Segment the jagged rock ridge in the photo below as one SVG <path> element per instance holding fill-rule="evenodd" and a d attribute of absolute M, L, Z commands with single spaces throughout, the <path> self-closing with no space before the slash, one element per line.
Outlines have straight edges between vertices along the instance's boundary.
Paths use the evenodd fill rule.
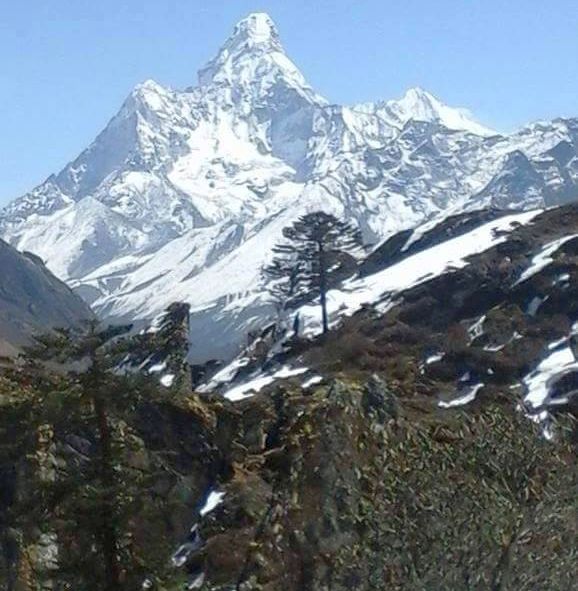
<path fill-rule="evenodd" d="M 357 222 L 368 242 L 378 242 L 393 232 L 451 212 L 487 206 L 528 208 L 561 203 L 575 198 L 578 179 L 578 120 L 571 119 L 535 124 L 509 135 L 497 134 L 475 122 L 461 109 L 451 109 L 422 89 L 411 89 L 403 99 L 349 107 L 330 104 L 315 92 L 284 51 L 277 28 L 267 15 L 258 13 L 241 21 L 215 58 L 199 72 L 199 85 L 182 91 L 170 90 L 150 80 L 136 87 L 102 133 L 77 159 L 25 196 L 10 204 L 0 216 L 0 235 L 20 249 L 37 253 L 54 273 L 77 290 L 102 317 L 117 319 L 152 318 L 175 299 L 192 303 L 192 324 L 198 336 L 198 358 L 231 356 L 248 331 L 261 323 L 270 308 L 263 291 L 260 271 L 283 228 L 304 212 L 321 209 Z"/>

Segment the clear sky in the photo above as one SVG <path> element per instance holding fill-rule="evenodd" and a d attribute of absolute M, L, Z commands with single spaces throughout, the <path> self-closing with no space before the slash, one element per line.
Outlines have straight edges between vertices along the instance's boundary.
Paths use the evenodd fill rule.
<path fill-rule="evenodd" d="M 338 104 L 400 97 L 408 87 L 420 85 L 450 105 L 467 107 L 486 125 L 506 131 L 533 120 L 578 114 L 578 4 L 577 0 L 327 0 L 5 0 L 0 13 L 0 205 L 31 188 L 74 157 L 85 148 L 117 110 L 133 86 L 149 77 L 176 89 L 195 83 L 197 69 L 213 56 L 239 19 L 254 11 L 267 11 L 278 24 L 284 47 L 317 91 Z"/>

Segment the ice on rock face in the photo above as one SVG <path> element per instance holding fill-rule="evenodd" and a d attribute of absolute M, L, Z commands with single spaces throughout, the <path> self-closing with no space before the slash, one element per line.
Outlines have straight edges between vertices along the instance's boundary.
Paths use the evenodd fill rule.
<path fill-rule="evenodd" d="M 305 390 L 309 388 L 322 382 L 323 381 L 323 377 L 318 375 L 314 375 L 306 380 L 301 384 L 301 389 Z"/>
<path fill-rule="evenodd" d="M 578 235 L 572 234 L 556 240 L 543 246 L 541 250 L 533 257 L 529 267 L 524 271 L 518 280 L 517 284 L 522 283 L 533 277 L 553 262 L 554 256 L 557 252 L 565 243 L 578 238 Z"/>
<path fill-rule="evenodd" d="M 191 528 L 185 542 L 179 546 L 177 550 L 172 554 L 171 561 L 175 568 L 179 568 L 185 565 L 193 553 L 199 550 L 203 545 L 203 540 L 200 534 L 198 524 L 194 524 Z"/>
<path fill-rule="evenodd" d="M 464 406 L 475 400 L 478 393 L 484 386 L 483 382 L 474 385 L 467 388 L 460 392 L 458 397 L 448 401 L 439 401 L 437 405 L 441 408 L 446 409 Z"/>
<path fill-rule="evenodd" d="M 284 367 L 270 375 L 264 375 L 260 374 L 246 382 L 232 387 L 222 395 L 230 401 L 239 401 L 258 393 L 264 388 L 277 380 L 281 380 L 300 375 L 307 372 L 308 368 L 292 368 Z"/>
<path fill-rule="evenodd" d="M 265 13 L 253 13 L 239 22 L 236 26 L 232 39 L 237 43 L 262 43 L 279 42 L 279 35 L 276 27 L 273 21 L 269 15 Z"/>
<path fill-rule="evenodd" d="M 430 365 L 438 362 L 442 360 L 445 354 L 444 352 L 440 352 L 432 355 L 426 358 L 425 363 L 426 365 Z"/>
<path fill-rule="evenodd" d="M 173 374 L 165 374 L 160 378 L 160 382 L 164 387 L 169 388 L 173 385 L 175 377 Z"/>
<path fill-rule="evenodd" d="M 550 395 L 551 386 L 556 378 L 568 372 L 578 370 L 578 364 L 570 346 L 560 347 L 557 343 L 555 347 L 549 348 L 539 365 L 526 376 L 523 381 L 526 388 L 526 393 L 525 400 L 530 408 L 538 408 L 548 404 Z M 562 402 L 566 402 L 563 398 Z"/>
<path fill-rule="evenodd" d="M 199 522 L 196 522 L 190 529 L 185 541 L 178 548 L 173 554 L 171 558 L 172 565 L 176 568 L 180 568 L 186 565 L 192 555 L 200 550 L 205 544 L 200 532 Z M 199 510 L 199 514 L 201 518 L 213 511 L 222 503 L 225 493 L 210 489 L 202 506 Z M 201 587 L 204 580 L 204 575 L 203 571 L 196 572 L 189 570 L 188 573 L 195 575 L 187 588 L 192 589 Z"/>
<path fill-rule="evenodd" d="M 225 493 L 217 491 L 210 491 L 205 502 L 199 511 L 200 516 L 202 517 L 208 514 L 214 510 L 218 506 L 222 503 Z"/>

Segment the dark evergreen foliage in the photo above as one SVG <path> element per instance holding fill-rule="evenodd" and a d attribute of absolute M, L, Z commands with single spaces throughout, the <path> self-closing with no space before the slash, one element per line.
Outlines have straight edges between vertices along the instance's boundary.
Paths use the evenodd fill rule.
<path fill-rule="evenodd" d="M 361 232 L 352 225 L 322 211 L 318 211 L 302 216 L 292 225 L 283 230 L 284 242 L 278 244 L 274 247 L 275 257 L 270 265 L 264 269 L 265 276 L 270 280 L 269 287 L 270 292 L 283 309 L 287 309 L 309 299 L 319 298 L 322 314 L 323 331 L 328 332 L 326 296 L 333 280 L 351 266 L 352 254 L 362 246 Z"/>
<path fill-rule="evenodd" d="M 138 501 L 139 492 L 146 486 L 142 473 L 131 466 L 127 460 L 134 451 L 131 443 L 133 439 L 121 417 L 134 406 L 146 388 L 137 375 L 121 374 L 117 369 L 130 348 L 128 341 L 120 339 L 131 327 L 101 327 L 91 320 L 84 332 L 61 330 L 37 337 L 35 345 L 27 349 L 27 371 L 38 378 L 37 386 L 44 394 L 37 402 L 38 429 L 45 432 L 52 415 L 61 416 L 60 408 L 66 408 L 76 433 L 70 436 L 76 441 L 83 441 L 86 448 L 78 457 L 77 468 L 74 472 L 55 471 L 49 466 L 41 474 L 39 492 L 30 499 L 42 499 L 42 505 L 55 511 L 64 507 L 74 522 L 62 522 L 62 535 L 69 533 L 71 540 L 75 539 L 75 531 L 81 527 L 86 536 L 76 536 L 75 549 L 60 559 L 61 579 L 73 583 L 76 571 L 89 569 L 90 549 L 80 547 L 80 540 L 92 540 L 98 550 L 93 563 L 95 588 L 118 591 L 123 588 L 123 563 L 135 560 L 127 551 L 127 540 L 125 533 Z M 43 437 L 50 443 L 58 426 L 57 421 Z M 47 370 L 57 370 L 57 379 Z M 67 498 L 60 498 L 65 489 Z"/>
<path fill-rule="evenodd" d="M 191 369 L 187 361 L 190 346 L 189 337 L 189 321 L 190 305 L 182 302 L 175 302 L 168 306 L 158 323 L 158 328 L 136 336 L 132 339 L 128 360 L 128 365 L 147 372 L 156 367 L 162 366 L 164 375 L 170 374 L 174 376 L 174 388 L 186 393 L 191 393 Z"/>
<path fill-rule="evenodd" d="M 189 348 L 189 319 L 190 307 L 188 303 L 176 302 L 168 306 L 160 321 L 156 339 L 157 343 L 157 351 L 167 357 L 176 356 L 180 362 L 187 357 Z"/>

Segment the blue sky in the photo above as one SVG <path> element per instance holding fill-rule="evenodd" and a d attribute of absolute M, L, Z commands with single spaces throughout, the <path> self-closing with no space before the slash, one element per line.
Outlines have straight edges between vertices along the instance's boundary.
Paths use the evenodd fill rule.
<path fill-rule="evenodd" d="M 2 6 L 0 22 L 0 204 L 28 190 L 76 156 L 106 124 L 135 84 L 150 77 L 172 87 L 184 87 L 196 82 L 196 70 L 211 58 L 231 31 L 236 21 L 253 11 L 267 11 L 277 23 L 286 50 L 318 92 L 339 104 L 398 97 L 410 86 L 422 86 L 450 105 L 468 107 L 484 124 L 505 131 L 532 120 L 578 114 L 578 2 L 574 0 L 438 0 L 246 0 L 7 0 Z"/>

